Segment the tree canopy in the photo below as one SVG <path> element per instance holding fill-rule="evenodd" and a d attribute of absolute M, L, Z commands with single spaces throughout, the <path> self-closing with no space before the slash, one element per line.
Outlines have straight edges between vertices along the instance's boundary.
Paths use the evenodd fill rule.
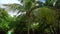
<path fill-rule="evenodd" d="M 8 6 L 10 8 L 10 10 L 14 10 L 15 11 L 15 10 L 19 10 L 17 11 L 17 15 L 15 15 L 14 17 L 11 17 L 5 9 L 0 8 L 0 27 L 2 30 L 7 30 L 8 33 L 13 33 L 13 34 L 57 34 L 58 33 L 59 23 L 60 20 L 58 20 L 60 11 L 59 13 L 57 9 L 59 7 L 59 2 L 57 3 L 57 1 L 56 0 L 45 0 L 45 3 L 41 2 L 40 0 L 17 0 L 20 1 L 22 5 L 19 4 L 8 4 L 7 5 L 5 4 L 4 6 Z M 58 4 L 57 8 L 56 8 L 56 5 Z M 55 6 L 54 6 L 54 3 L 55 3 Z M 21 14 L 19 14 L 20 12 Z M 19 14 L 19 15 L 18 14 Z M 18 16 L 17 15 L 18 15 Z"/>

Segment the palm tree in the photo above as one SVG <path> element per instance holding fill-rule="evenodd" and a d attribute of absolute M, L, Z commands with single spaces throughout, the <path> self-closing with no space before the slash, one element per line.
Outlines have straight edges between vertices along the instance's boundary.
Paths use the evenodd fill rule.
<path fill-rule="evenodd" d="M 40 0 L 37 1 L 37 0 L 20 0 L 22 5 L 19 4 L 13 4 L 13 5 L 6 5 L 9 6 L 11 9 L 16 10 L 16 9 L 19 10 L 17 14 L 19 14 L 21 11 L 22 13 L 25 12 L 25 14 L 24 15 L 28 18 L 27 27 L 28 27 L 28 34 L 29 34 L 30 24 L 31 23 L 31 20 L 34 20 L 35 21 L 33 17 L 34 15 L 35 19 L 38 19 L 37 21 L 39 21 L 39 19 L 41 19 L 41 18 L 46 18 L 47 17 L 47 14 L 49 13 L 49 14 L 51 14 L 51 16 L 53 16 L 53 17 L 51 17 L 52 18 L 54 17 L 53 14 L 51 14 L 51 11 L 55 11 L 55 9 L 53 9 L 54 7 L 53 7 L 53 4 L 55 2 L 55 0 L 54 1 L 51 0 L 51 1 L 46 0 L 46 2 L 45 3 L 40 2 Z M 48 19 L 50 19 L 50 17 L 48 16 Z M 47 8 L 46 8 L 46 5 L 48 5 Z M 44 6 L 44 8 L 41 8 L 42 7 Z M 45 11 L 48 10 L 49 12 Z M 44 4 L 46 4 L 45 6 Z M 51 10 L 52 8 L 53 10 Z M 55 12 L 53 12 L 55 14 Z M 54 21 L 52 21 L 54 23 Z M 48 9 L 48 8 L 50 8 Z M 43 10 L 45 10 L 43 11 Z M 39 11 L 41 11 L 39 12 Z M 46 12 L 44 13 L 44 12 Z M 46 14 L 46 13 L 48 13 Z M 33 14 L 31 15 L 31 14 Z M 45 16 L 43 17 L 43 16 Z M 42 17 L 40 18 L 40 17 Z M 33 29 L 34 30 L 34 28 Z M 51 3 L 52 3 L 52 4 Z M 49 5 L 48 4 L 49 4 Z M 52 6 L 52 7 L 51 7 Z M 53 8 L 52 7 L 53 7 Z M 40 9 L 41 8 L 41 9 Z M 45 8 L 46 8 L 46 9 Z M 51 11 L 50 10 L 51 10 Z M 40 12 L 41 12 L 41 13 Z M 37 14 L 38 13 L 38 14 Z M 32 21 L 33 22 L 33 21 Z M 48 24 L 48 23 L 47 23 Z"/>
<path fill-rule="evenodd" d="M 28 26 L 28 34 L 29 34 L 29 28 L 31 28 L 29 27 L 30 26 L 30 18 L 31 17 L 30 14 L 32 12 L 32 10 L 36 9 L 37 8 L 40 7 L 42 4 L 41 4 L 42 2 L 40 2 L 38 1 L 36 2 L 36 0 L 21 0 L 21 2 L 23 4 L 23 6 L 20 5 L 14 4 L 13 5 L 9 5 L 12 9 L 18 9 L 19 11 L 18 13 L 20 13 L 22 11 L 27 13 L 25 15 L 27 16 L 28 19 L 28 23 L 27 23 L 28 24 L 27 26 Z M 38 5 L 37 4 L 38 4 Z M 36 6 L 37 5 L 37 6 Z"/>

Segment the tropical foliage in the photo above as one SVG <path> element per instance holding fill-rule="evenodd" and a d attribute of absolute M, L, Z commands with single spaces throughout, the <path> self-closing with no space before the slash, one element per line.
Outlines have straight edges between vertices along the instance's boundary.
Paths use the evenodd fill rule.
<path fill-rule="evenodd" d="M 17 13 L 14 17 L 12 17 L 8 14 L 8 12 L 5 10 L 4 9 L 0 8 L 0 28 L 1 30 L 5 30 L 7 32 L 7 34 L 57 34 L 58 33 L 59 23 L 60 20 L 58 20 L 59 16 L 60 13 L 59 13 L 59 10 L 58 11 L 56 7 L 58 7 L 58 6 L 54 5 L 54 3 L 57 4 L 56 2 L 57 2 L 56 0 L 45 0 L 45 3 L 44 2 L 42 2 L 40 0 L 17 0 L 20 1 L 22 5 L 19 4 L 7 4 L 7 5 L 5 4 L 4 6 L 8 6 L 9 7 L 9 10 L 14 10 L 15 11 L 15 10 L 18 10 Z M 20 15 L 19 13 L 21 13 Z M 60 5 L 58 4 L 58 5 Z M 55 6 L 56 6 L 56 7 Z M 18 14 L 19 14 L 19 15 Z M 18 15 L 18 16 L 17 16 Z M 7 30 L 7 31 L 6 30 Z"/>

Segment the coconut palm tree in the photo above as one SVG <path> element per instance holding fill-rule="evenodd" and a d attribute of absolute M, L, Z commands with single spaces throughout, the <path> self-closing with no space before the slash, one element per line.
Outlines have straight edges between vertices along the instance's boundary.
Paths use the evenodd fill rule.
<path fill-rule="evenodd" d="M 41 23 L 43 23 L 44 24 L 44 22 L 45 22 L 45 24 L 49 24 L 49 27 L 50 27 L 50 24 L 53 24 L 53 26 L 57 26 L 57 25 L 55 25 L 57 22 L 55 18 L 58 18 L 56 16 L 57 15 L 56 9 L 54 9 L 53 5 L 56 0 L 46 0 L 45 3 L 42 2 L 40 0 L 19 0 L 22 5 L 19 4 L 6 5 L 6 6 L 9 6 L 9 8 L 13 9 L 13 10 L 16 10 L 16 9 L 19 10 L 17 14 L 19 14 L 21 12 L 23 13 L 23 15 L 25 15 L 27 17 L 27 27 L 29 27 L 27 28 L 28 33 L 27 34 L 29 34 L 29 30 L 30 30 L 30 23 L 32 22 L 33 23 L 34 22 L 34 23 L 37 22 L 40 23 L 40 25 L 39 26 L 41 26 Z M 44 25 L 40 30 L 42 30 L 42 33 L 44 28 L 44 27 L 48 26 L 46 25 L 46 26 Z M 44 21 L 44 18 L 46 21 Z M 25 14 L 24 13 L 25 12 Z M 48 21 L 46 22 L 46 21 Z M 56 23 L 55 22 L 56 21 Z M 34 28 L 33 29 L 34 30 Z M 55 16 L 55 17 L 54 16 Z M 42 21 L 41 20 L 42 20 Z M 52 29 L 52 28 L 51 28 Z"/>

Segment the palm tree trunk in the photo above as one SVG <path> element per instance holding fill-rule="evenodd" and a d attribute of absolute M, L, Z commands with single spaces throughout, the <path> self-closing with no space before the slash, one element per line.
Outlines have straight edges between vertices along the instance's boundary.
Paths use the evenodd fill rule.
<path fill-rule="evenodd" d="M 29 34 L 29 32 L 30 26 L 29 28 L 30 23 L 29 25 L 30 21 L 28 24 L 28 32 L 27 33 Z"/>
<path fill-rule="evenodd" d="M 30 24 L 30 12 L 28 10 L 26 13 L 27 18 L 28 16 L 28 21 L 27 25 L 28 27 L 27 34 L 29 34 Z"/>
<path fill-rule="evenodd" d="M 33 34 L 35 34 L 34 31 L 34 27 L 32 30 Z"/>

